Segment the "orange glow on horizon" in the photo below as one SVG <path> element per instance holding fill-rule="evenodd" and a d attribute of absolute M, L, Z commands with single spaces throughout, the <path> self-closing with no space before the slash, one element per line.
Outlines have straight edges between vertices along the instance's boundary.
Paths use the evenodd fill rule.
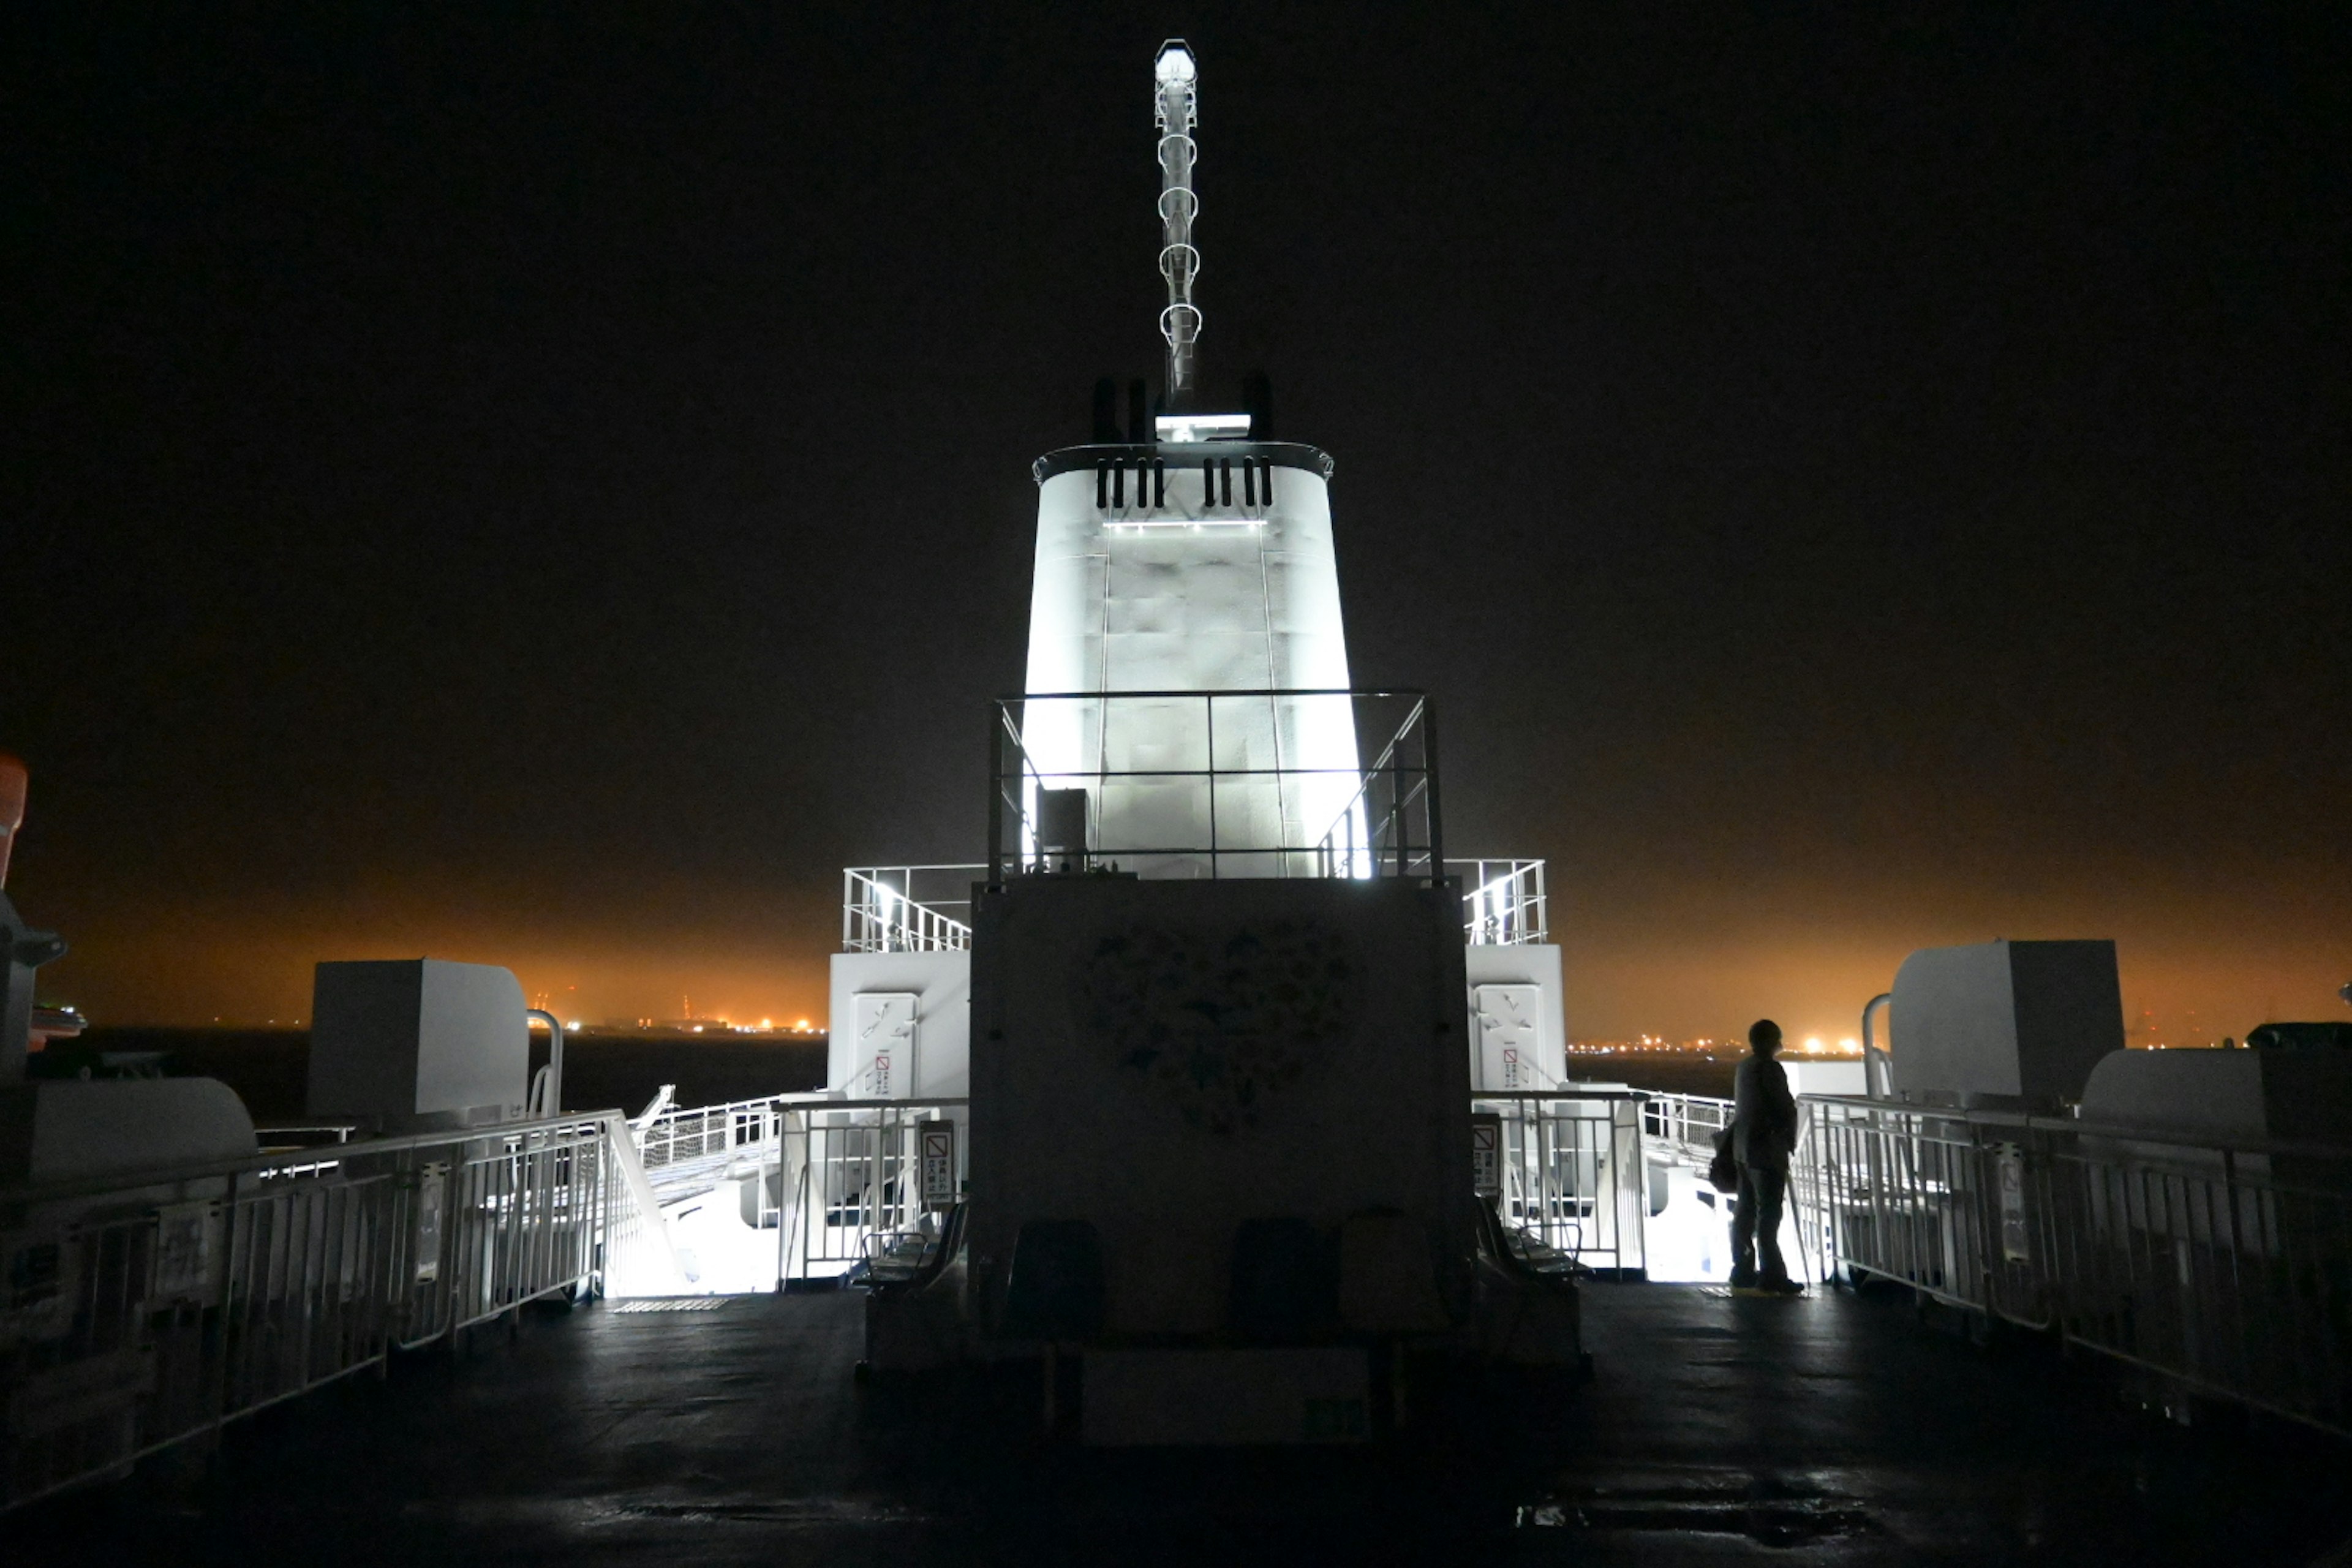
<path fill-rule="evenodd" d="M 824 1031 L 799 1004 L 827 995 L 838 908 L 813 899 L 794 908 L 780 934 L 768 900 L 677 899 L 648 909 L 640 925 L 551 931 L 546 910 L 500 889 L 420 886 L 278 905 L 226 899 L 135 908 L 68 889 L 19 899 L 36 922 L 68 935 L 70 952 L 40 971 L 40 1001 L 74 1000 L 95 1029 L 134 1025 L 251 1026 L 310 1016 L 312 964 L 323 959 L 436 957 L 503 965 L 515 972 L 525 992 L 595 1030 L 651 1026 L 692 994 L 698 1018 L 788 1019 L 799 1034 Z M 1774 1016 L 1792 1042 L 1821 1041 L 1823 1057 L 1858 1049 L 1862 1004 L 1891 986 L 1895 969 L 1914 948 L 2012 935 L 2111 934 L 2119 943 L 2126 1041 L 2135 1047 L 2213 1045 L 2273 1020 L 2344 1018 L 2345 952 L 2324 921 L 2282 929 L 2233 907 L 2149 902 L 2144 916 L 2120 897 L 2105 920 L 2095 906 L 2016 897 L 2003 914 L 1983 895 L 1936 910 L 1934 889 L 1908 889 L 1924 915 L 1877 906 L 1840 923 L 1836 905 L 1812 907 L 1799 923 L 1773 906 L 1751 917 L 1744 901 L 1704 902 L 1692 893 L 1662 906 L 1617 903 L 1553 923 L 1568 961 L 1567 1017 L 1571 1039 L 1591 1047 L 1743 1050 L 1749 1023 Z"/>

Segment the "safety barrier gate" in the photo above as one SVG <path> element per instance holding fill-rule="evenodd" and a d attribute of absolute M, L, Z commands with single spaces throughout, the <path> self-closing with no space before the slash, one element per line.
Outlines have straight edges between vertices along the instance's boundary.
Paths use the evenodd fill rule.
<path fill-rule="evenodd" d="M 1645 1094 L 1623 1089 L 1572 1088 L 1551 1091 L 1473 1096 L 1472 1111 L 1497 1116 L 1501 1139 L 1501 1191 L 1496 1201 L 1507 1227 L 1594 1273 L 1636 1278 L 1644 1268 Z"/>
<path fill-rule="evenodd" d="M 783 1289 L 904 1263 L 937 1240 L 937 1210 L 926 1202 L 919 1184 L 925 1134 L 950 1129 L 938 1147 L 950 1163 L 949 1188 L 960 1194 L 966 1172 L 965 1101 L 960 1098 L 856 1101 L 802 1093 L 663 1112 L 636 1131 L 647 1180 L 664 1203 L 704 1192 L 725 1181 L 757 1183 L 742 1217 L 776 1233 L 774 1280 Z"/>
<path fill-rule="evenodd" d="M 625 1124 L 614 1114 L 329 1146 L 132 1178 L 0 1191 L 0 1510 L 26 1502 L 364 1368 L 382 1365 L 391 1349 L 421 1346 L 548 1295 L 597 1289 L 619 1254 L 667 1246 L 645 1193 Z M 662 1269 L 639 1263 L 638 1273 L 660 1280 Z"/>
<path fill-rule="evenodd" d="M 1899 1280 L 1948 1303 L 2061 1337 L 2186 1388 L 2352 1436 L 2352 1149 L 2276 1142 L 2212 1143 L 2063 1119 L 1892 1105 L 1883 1100 L 1808 1098 L 1809 1149 L 1797 1169 L 1797 1198 L 1827 1250 L 1826 1268 Z"/>

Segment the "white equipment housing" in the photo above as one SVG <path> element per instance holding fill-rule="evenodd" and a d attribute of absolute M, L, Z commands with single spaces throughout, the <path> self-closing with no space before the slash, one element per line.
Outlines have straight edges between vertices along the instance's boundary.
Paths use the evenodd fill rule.
<path fill-rule="evenodd" d="M 2087 1122 L 2148 1127 L 2216 1142 L 2242 1139 L 2338 1142 L 2352 1117 L 2352 1053 L 2263 1049 L 2118 1050 L 2097 1062 L 2083 1092 L 2078 1114 Z"/>
<path fill-rule="evenodd" d="M 2095 1063 L 2125 1044 L 2120 989 L 2113 941 L 1997 941 L 1990 943 L 1916 951 L 1900 966 L 1892 993 L 1892 1083 L 1898 1097 L 1916 1101 L 1970 1104 L 1990 1098 L 2051 1103 L 2078 1100 Z"/>
<path fill-rule="evenodd" d="M 1362 782 L 1352 705 L 1344 693 L 1349 686 L 1327 483 L 1330 460 L 1316 448 L 1283 443 L 1198 441 L 1067 448 L 1038 460 L 1038 527 L 1022 738 L 1037 775 L 1029 790 L 1085 789 L 1088 798 L 1087 848 L 1095 858 L 1158 877 L 1318 875 L 1313 851 L 1330 836 L 1350 856 L 1364 843 L 1360 809 L 1350 808 Z M 1213 692 L 1219 697 L 1101 702 L 1065 694 Z M 1200 847 L 1246 846 L 1213 868 Z M 1213 769 L 1238 776 L 1219 780 L 1213 806 L 1199 776 Z M 1195 853 L 1150 854 L 1173 846 Z"/>
<path fill-rule="evenodd" d="M 0 1089 L 0 1184 L 38 1184 L 173 1168 L 252 1156 L 257 1148 L 254 1124 L 239 1096 L 226 1085 L 212 1079 L 33 1081 Z"/>
<path fill-rule="evenodd" d="M 321 963 L 316 965 L 307 1095 L 309 1115 L 363 1119 L 391 1128 L 479 1125 L 522 1117 L 529 1096 L 529 1021 L 521 985 L 510 971 L 494 966 L 419 959 Z"/>

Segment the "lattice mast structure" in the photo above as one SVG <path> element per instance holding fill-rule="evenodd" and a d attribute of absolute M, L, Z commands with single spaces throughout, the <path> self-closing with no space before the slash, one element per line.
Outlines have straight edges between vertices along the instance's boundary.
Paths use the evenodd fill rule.
<path fill-rule="evenodd" d="M 1200 268 L 1200 254 L 1191 240 L 1200 205 L 1192 182 L 1198 149 L 1192 133 L 1197 123 L 1197 65 L 1183 39 L 1164 42 L 1154 62 L 1154 92 L 1161 189 L 1157 204 L 1164 238 L 1158 263 L 1167 287 L 1168 302 L 1160 316 L 1160 330 L 1167 345 L 1163 405 L 1168 413 L 1190 411 L 1196 389 L 1195 346 L 1203 321 L 1192 295 Z"/>

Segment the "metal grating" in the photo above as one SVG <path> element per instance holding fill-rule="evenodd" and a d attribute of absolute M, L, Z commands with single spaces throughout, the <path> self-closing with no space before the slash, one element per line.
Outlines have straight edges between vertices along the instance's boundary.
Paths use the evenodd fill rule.
<path fill-rule="evenodd" d="M 712 1310 L 724 1304 L 726 1298 L 715 1296 L 676 1298 L 646 1298 L 617 1302 L 608 1309 L 615 1313 L 682 1312 Z"/>

